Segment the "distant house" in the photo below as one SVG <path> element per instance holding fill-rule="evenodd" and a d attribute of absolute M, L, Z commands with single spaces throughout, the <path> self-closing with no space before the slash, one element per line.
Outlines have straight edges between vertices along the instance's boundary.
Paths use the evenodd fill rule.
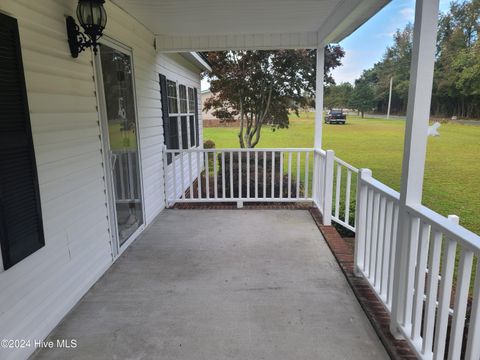
<path fill-rule="evenodd" d="M 213 96 L 212 92 L 208 89 L 201 92 L 202 111 L 203 127 L 216 127 L 220 126 L 231 127 L 238 126 L 239 121 L 238 120 L 239 116 L 235 116 L 235 121 L 231 121 L 227 122 L 221 120 L 213 115 L 214 109 L 206 110 L 204 109 L 204 105 L 207 100 Z"/>

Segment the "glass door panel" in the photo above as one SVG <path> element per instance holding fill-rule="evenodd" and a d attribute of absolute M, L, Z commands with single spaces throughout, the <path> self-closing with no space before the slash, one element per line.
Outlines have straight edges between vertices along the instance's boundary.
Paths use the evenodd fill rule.
<path fill-rule="evenodd" d="M 143 224 L 143 212 L 141 188 L 137 125 L 132 73 L 132 65 L 130 56 L 118 50 L 102 44 L 100 51 L 100 61 L 104 95 L 104 119 L 103 123 L 104 129 L 104 136 L 108 137 L 108 157 L 110 161 L 111 189 L 114 205 L 115 224 L 117 228 L 118 242 L 120 246 Z"/>

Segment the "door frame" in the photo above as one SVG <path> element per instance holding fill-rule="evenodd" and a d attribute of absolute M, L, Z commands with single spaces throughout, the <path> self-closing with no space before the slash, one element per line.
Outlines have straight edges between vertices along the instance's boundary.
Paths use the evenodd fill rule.
<path fill-rule="evenodd" d="M 140 192 L 142 212 L 142 223 L 136 231 L 121 245 L 120 244 L 117 219 L 115 186 L 113 180 L 113 170 L 110 155 L 110 145 L 104 88 L 100 54 L 96 55 L 92 53 L 97 101 L 103 162 L 107 211 L 109 215 L 108 220 L 109 226 L 110 240 L 113 260 L 116 260 L 135 239 L 142 233 L 146 226 L 145 204 L 141 148 L 141 142 L 139 128 L 139 119 L 138 114 L 133 52 L 132 48 L 104 34 L 99 42 L 102 44 L 117 50 L 130 57 L 132 76 L 132 80 L 134 112 L 136 119 L 135 128 L 137 140 L 139 179 Z"/>

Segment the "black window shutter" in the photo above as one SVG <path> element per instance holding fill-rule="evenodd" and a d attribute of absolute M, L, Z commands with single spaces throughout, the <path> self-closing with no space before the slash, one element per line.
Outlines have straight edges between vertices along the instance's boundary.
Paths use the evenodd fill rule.
<path fill-rule="evenodd" d="M 198 99 L 197 90 L 198 89 L 194 88 L 194 92 L 195 108 L 195 123 L 196 141 L 196 145 L 200 145 L 199 128 L 199 112 Z"/>
<path fill-rule="evenodd" d="M 170 123 L 168 107 L 167 86 L 167 81 L 165 75 L 159 74 L 160 84 L 161 97 L 162 113 L 162 117 L 164 133 L 164 143 L 168 149 L 172 149 Z M 171 154 L 167 154 L 167 164 L 171 164 L 172 160 Z"/>
<path fill-rule="evenodd" d="M 4 268 L 8 269 L 45 245 L 42 221 L 38 181 L 24 75 L 18 27 L 16 19 L 0 14 L 0 159 L 0 243 Z"/>

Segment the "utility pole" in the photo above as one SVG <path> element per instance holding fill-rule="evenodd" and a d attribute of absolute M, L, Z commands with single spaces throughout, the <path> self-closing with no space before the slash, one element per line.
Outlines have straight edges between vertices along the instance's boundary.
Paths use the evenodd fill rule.
<path fill-rule="evenodd" d="M 391 77 L 390 80 L 389 98 L 388 105 L 387 116 L 387 120 L 389 119 L 390 115 L 391 106 L 392 92 L 393 81 L 393 77 Z"/>

